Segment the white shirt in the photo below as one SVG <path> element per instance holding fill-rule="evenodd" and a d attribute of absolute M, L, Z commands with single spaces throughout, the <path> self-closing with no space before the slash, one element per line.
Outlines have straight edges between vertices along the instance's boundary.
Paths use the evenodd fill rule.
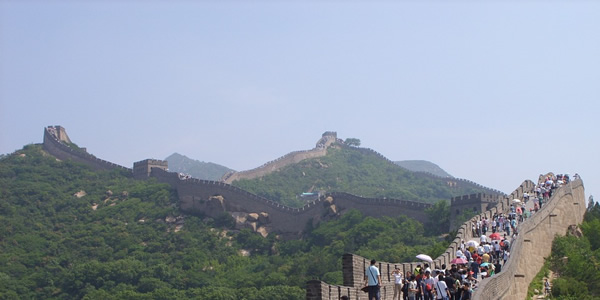
<path fill-rule="evenodd" d="M 484 248 L 484 252 L 486 253 L 490 253 L 491 248 L 490 245 L 486 244 L 482 247 Z"/>
<path fill-rule="evenodd" d="M 445 282 L 446 281 L 440 280 L 442 281 L 438 281 L 435 285 L 436 291 L 436 299 L 442 299 L 442 296 L 446 296 L 448 295 L 447 290 L 447 286 Z"/>
<path fill-rule="evenodd" d="M 483 255 L 484 251 L 484 248 L 482 246 L 478 246 L 477 248 L 477 252 L 479 255 Z"/>
<path fill-rule="evenodd" d="M 495 241 L 494 246 L 495 251 L 500 251 L 500 245 L 497 241 L 496 243 Z"/>
<path fill-rule="evenodd" d="M 395 273 L 394 276 L 395 280 L 395 284 L 401 284 L 403 279 L 403 277 L 401 273 Z"/>

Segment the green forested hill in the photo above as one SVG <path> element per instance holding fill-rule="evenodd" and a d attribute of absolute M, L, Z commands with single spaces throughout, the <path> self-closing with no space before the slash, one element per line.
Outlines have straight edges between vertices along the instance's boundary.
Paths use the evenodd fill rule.
<path fill-rule="evenodd" d="M 326 156 L 302 161 L 300 163 L 288 166 L 278 171 L 257 179 L 233 181 L 233 185 L 237 186 L 272 200 L 296 207 L 305 205 L 297 196 L 304 192 L 345 192 L 366 197 L 384 197 L 433 203 L 443 200 L 448 201 L 451 197 L 486 191 L 478 188 L 449 187 L 444 179 L 437 179 L 412 172 L 393 164 L 374 153 L 350 147 L 330 147 Z"/>
<path fill-rule="evenodd" d="M 273 234 L 266 238 L 246 230 L 238 231 L 228 228 L 233 223 L 228 215 L 215 219 L 181 214 L 178 209 L 175 192 L 167 185 L 152 180 L 138 181 L 119 171 L 96 172 L 83 165 L 67 161 L 59 161 L 43 152 L 40 145 L 30 145 L 17 152 L 0 158 L 0 299 L 305 299 L 304 284 L 311 279 L 320 279 L 341 285 L 341 255 L 350 252 L 384 261 L 411 261 L 418 252 L 438 256 L 448 244 L 426 235 L 423 225 L 407 217 L 374 219 L 354 210 L 335 220 L 309 229 L 301 240 L 280 241 Z"/>

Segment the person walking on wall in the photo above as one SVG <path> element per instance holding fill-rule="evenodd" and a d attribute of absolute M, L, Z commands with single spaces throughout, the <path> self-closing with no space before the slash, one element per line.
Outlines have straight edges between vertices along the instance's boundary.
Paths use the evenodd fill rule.
<path fill-rule="evenodd" d="M 418 290 L 418 284 L 415 276 L 413 275 L 412 274 L 408 283 L 408 300 L 417 300 L 417 297 L 416 297 Z"/>
<path fill-rule="evenodd" d="M 436 300 L 449 300 L 450 294 L 446 283 L 444 280 L 444 275 L 440 274 L 438 276 L 438 280 L 435 284 L 435 294 Z"/>
<path fill-rule="evenodd" d="M 374 300 L 380 300 L 380 290 L 381 276 L 379 270 L 375 265 L 377 260 L 373 259 L 372 258 L 370 266 L 366 268 L 364 279 L 365 283 L 368 287 L 368 300 L 376 299 Z"/>
<path fill-rule="evenodd" d="M 423 299 L 426 300 L 432 300 L 433 298 L 433 291 L 435 283 L 435 281 L 431 276 L 431 271 L 427 270 L 421 282 L 421 288 L 423 295 Z"/>

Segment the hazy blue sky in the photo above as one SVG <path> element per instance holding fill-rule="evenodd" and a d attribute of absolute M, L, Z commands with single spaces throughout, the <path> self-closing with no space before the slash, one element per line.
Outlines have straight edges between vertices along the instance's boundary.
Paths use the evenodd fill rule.
<path fill-rule="evenodd" d="M 131 168 L 133 162 L 147 158 L 162 159 L 175 152 L 200 160 L 218 163 L 237 170 L 251 169 L 294 150 L 311 149 L 324 131 L 337 131 L 339 138 L 360 138 L 362 146 L 374 149 L 392 160 L 424 159 L 436 163 L 450 173 L 510 193 L 523 181 L 550 171 L 582 175 L 588 195 L 598 191 L 600 86 L 600 2 L 555 1 L 511 2 L 455 1 L 365 2 L 241 1 L 89 1 L 85 5 L 74 1 L 0 1 L 0 153 L 10 153 L 29 143 L 41 143 L 44 126 L 63 125 L 73 141 L 99 157 Z"/>

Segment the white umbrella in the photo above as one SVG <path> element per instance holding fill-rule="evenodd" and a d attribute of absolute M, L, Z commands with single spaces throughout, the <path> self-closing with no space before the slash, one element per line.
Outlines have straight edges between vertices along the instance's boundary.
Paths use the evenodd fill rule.
<path fill-rule="evenodd" d="M 474 247 L 474 248 L 478 246 L 479 246 L 479 242 L 474 240 L 468 240 L 470 241 L 466 242 L 466 245 L 469 247 Z"/>
<path fill-rule="evenodd" d="M 432 258 L 428 255 L 424 254 L 420 254 L 416 256 L 417 259 L 418 257 L 418 259 L 432 263 L 433 263 L 433 262 Z"/>
<path fill-rule="evenodd" d="M 521 203 L 521 200 L 517 199 L 513 199 L 512 202 L 515 203 Z"/>

